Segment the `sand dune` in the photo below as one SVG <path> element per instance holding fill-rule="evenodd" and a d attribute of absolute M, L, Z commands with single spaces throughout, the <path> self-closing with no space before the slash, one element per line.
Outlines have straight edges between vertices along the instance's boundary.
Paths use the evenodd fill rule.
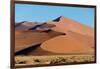
<path fill-rule="evenodd" d="M 37 28 L 38 27 L 45 28 L 45 27 L 49 28 L 54 27 L 56 26 L 52 24 L 42 23 L 32 22 L 22 21 L 24 22 L 17 23 L 15 26 L 15 30 L 33 30 Z"/>
<path fill-rule="evenodd" d="M 65 54 L 71 53 L 69 54 L 75 53 L 73 54 L 81 53 L 85 53 L 83 54 L 87 53 L 90 54 L 88 53 L 93 53 L 94 52 L 92 48 L 85 44 L 85 42 L 83 42 L 79 41 L 76 37 L 76 39 L 71 36 L 62 35 L 64 36 L 59 36 L 46 41 L 41 45 L 41 48 L 47 51 L 53 52 L 56 53 L 67 53 Z"/>
<path fill-rule="evenodd" d="M 55 38 L 45 41 L 41 46 L 41 48 L 42 48 L 47 51 L 50 51 L 56 53 L 93 53 L 94 51 L 94 33 L 93 29 L 87 26 L 81 24 L 77 22 L 71 20 L 64 17 L 60 17 L 58 18 L 53 21 L 49 22 L 50 23 L 54 24 L 57 26 L 52 28 L 53 30 L 66 33 L 67 34 L 63 36 L 59 36 Z"/>
<path fill-rule="evenodd" d="M 27 48 L 31 46 L 34 46 L 43 42 L 56 36 L 63 35 L 65 34 L 63 33 L 57 32 L 50 30 L 52 31 L 46 32 L 42 32 L 34 31 L 36 32 L 28 31 L 19 31 L 19 30 L 15 32 L 15 50 L 16 52 L 21 50 L 25 48 Z"/>
<path fill-rule="evenodd" d="M 26 30 L 37 25 L 38 25 L 38 24 L 34 22 L 30 22 L 24 21 L 25 22 L 16 23 L 15 28 L 15 30 Z"/>
<path fill-rule="evenodd" d="M 67 31 L 71 31 L 81 34 L 88 36 L 86 35 L 91 36 L 93 37 L 94 35 L 94 31 L 91 27 L 87 26 L 75 21 L 68 18 L 66 18 L 62 16 L 58 18 L 57 18 L 55 22 L 55 20 L 53 21 L 47 22 L 49 23 L 51 23 L 57 26 L 52 28 L 52 29 L 56 31 L 63 32 L 67 34 Z"/>
<path fill-rule="evenodd" d="M 70 31 L 66 32 L 68 33 L 68 35 L 72 37 L 76 40 L 82 44 L 84 44 L 84 46 L 93 48 L 93 50 L 95 46 L 94 43 L 94 37 L 90 36 L 86 35 L 88 36 L 84 35 Z"/>
<path fill-rule="evenodd" d="M 33 23 L 28 22 L 24 22 L 17 24 L 15 30 L 16 28 L 15 35 L 15 52 L 21 51 L 22 53 L 23 49 L 28 49 L 30 50 L 30 46 L 32 51 L 29 51 L 24 52 L 24 54 L 27 53 L 29 55 L 44 55 L 61 54 L 94 54 L 94 32 L 93 28 L 87 26 L 73 20 L 66 18 L 62 16 L 60 16 L 60 17 L 54 20 L 43 23 L 39 23 L 31 22 Z M 42 44 L 40 45 L 36 48 L 34 48 L 36 49 L 32 48 L 38 44 Z"/>

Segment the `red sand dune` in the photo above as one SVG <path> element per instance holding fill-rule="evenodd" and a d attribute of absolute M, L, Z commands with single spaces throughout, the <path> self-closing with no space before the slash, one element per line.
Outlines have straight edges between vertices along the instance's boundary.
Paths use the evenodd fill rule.
<path fill-rule="evenodd" d="M 94 52 L 94 30 L 91 28 L 78 22 L 72 20 L 64 17 L 60 17 L 57 19 L 52 21 L 48 21 L 48 22 L 37 26 L 37 23 L 33 24 L 25 23 L 24 25 L 24 23 L 18 27 L 15 29 L 17 29 L 15 33 L 15 52 L 21 50 L 22 50 L 31 46 L 35 43 L 36 44 L 37 42 L 37 44 L 41 43 L 41 45 L 37 48 L 34 50 L 30 52 L 26 52 L 30 55 L 42 55 L 46 54 L 44 55 L 60 54 L 93 54 Z M 34 29 L 34 26 L 36 31 L 29 31 Z M 50 30 L 49 32 L 45 29 L 49 28 Z M 23 29 L 23 25 L 25 26 Z M 24 30 L 29 29 L 26 31 Z M 66 35 L 63 34 L 66 33 Z"/>
<path fill-rule="evenodd" d="M 91 28 L 87 26 L 73 20 L 66 18 L 62 16 L 58 18 L 60 19 L 59 20 L 55 22 L 56 21 L 47 22 L 51 24 L 51 23 L 56 25 L 56 27 L 51 28 L 56 31 L 63 32 L 67 34 L 67 31 L 71 31 L 81 34 L 88 36 L 86 35 L 90 36 L 94 36 L 94 30 Z"/>
<path fill-rule="evenodd" d="M 50 30 L 52 31 L 46 32 L 40 32 L 36 31 L 34 32 L 30 31 L 16 30 L 15 35 L 15 52 L 22 50 L 29 47 L 34 46 L 38 44 L 43 43 L 43 42 L 56 36 L 63 35 L 64 33 L 57 32 Z"/>
<path fill-rule="evenodd" d="M 15 30 L 26 30 L 39 24 L 34 22 L 29 22 L 25 21 L 24 22 L 18 23 L 16 23 L 15 28 Z"/>
<path fill-rule="evenodd" d="M 46 41 L 41 45 L 41 48 L 45 50 L 45 51 L 49 51 L 55 53 L 67 53 L 65 54 L 71 53 L 69 54 L 74 53 L 74 54 L 77 53 L 75 54 L 80 53 L 93 53 L 93 49 L 89 46 L 88 47 L 89 44 L 85 42 L 81 42 L 83 41 L 78 39 L 82 38 L 80 37 L 76 38 L 75 36 L 75 38 L 69 35 L 65 36 L 67 35 L 62 35 L 64 36 L 59 36 Z M 80 35 L 79 34 L 79 36 L 80 36 Z"/>
<path fill-rule="evenodd" d="M 54 21 L 48 22 L 54 24 L 57 26 L 52 28 L 53 30 L 66 33 L 66 35 L 56 37 L 52 39 L 45 41 L 41 46 L 41 48 L 47 51 L 50 51 L 56 53 L 93 53 L 94 51 L 93 52 L 94 48 L 94 33 L 93 29 L 87 26 L 81 24 L 75 21 L 68 19 L 64 17 L 60 17 L 60 18 L 58 22 L 56 21 L 57 22 Z"/>

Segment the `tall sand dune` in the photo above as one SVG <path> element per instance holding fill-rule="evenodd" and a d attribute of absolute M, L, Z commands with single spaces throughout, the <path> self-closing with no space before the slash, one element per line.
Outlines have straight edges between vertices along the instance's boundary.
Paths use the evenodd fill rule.
<path fill-rule="evenodd" d="M 60 16 L 60 17 L 54 20 L 43 23 L 29 22 L 24 22 L 17 24 L 16 23 L 15 38 L 15 52 L 21 51 L 21 53 L 24 49 L 24 51 L 27 49 L 31 50 L 30 49 L 30 47 L 32 51 L 29 51 L 24 52 L 24 54 L 27 53 L 29 55 L 45 55 L 62 54 L 94 54 L 94 49 L 95 45 L 94 40 L 95 39 L 94 34 L 94 29 L 85 25 L 82 24 L 78 22 L 62 16 Z M 37 44 L 41 44 L 36 48 L 34 49 L 33 47 L 37 45 Z"/>
<path fill-rule="evenodd" d="M 82 24 L 76 21 L 72 20 L 68 18 L 66 18 L 62 16 L 58 18 L 57 18 L 55 22 L 55 20 L 53 21 L 47 22 L 50 23 L 55 24 L 57 26 L 52 28 L 52 29 L 56 31 L 63 32 L 67 34 L 67 31 L 71 31 L 82 34 L 88 36 L 86 35 L 94 37 L 92 36 L 94 36 L 94 32 L 93 28 L 90 27 Z M 57 22 L 57 20 L 58 20 L 58 21 Z"/>

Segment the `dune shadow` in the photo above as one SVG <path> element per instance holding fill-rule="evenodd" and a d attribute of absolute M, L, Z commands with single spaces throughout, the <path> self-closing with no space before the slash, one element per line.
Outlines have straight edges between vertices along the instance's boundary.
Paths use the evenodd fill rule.
<path fill-rule="evenodd" d="M 34 51 L 35 49 L 41 45 L 42 44 L 36 44 L 38 45 L 27 47 L 29 48 L 26 48 L 17 52 L 15 52 L 15 55 L 26 55 L 30 52 Z"/>

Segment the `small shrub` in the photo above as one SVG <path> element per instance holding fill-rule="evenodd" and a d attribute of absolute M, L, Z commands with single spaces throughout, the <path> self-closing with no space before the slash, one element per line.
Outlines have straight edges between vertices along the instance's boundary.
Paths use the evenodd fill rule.
<path fill-rule="evenodd" d="M 26 61 L 15 61 L 16 64 L 26 64 Z"/>
<path fill-rule="evenodd" d="M 34 62 L 40 62 L 40 60 L 39 59 L 35 59 Z"/>
<path fill-rule="evenodd" d="M 73 56 L 69 59 L 75 59 L 77 57 Z"/>
<path fill-rule="evenodd" d="M 58 58 L 51 60 L 50 64 L 59 64 L 67 62 L 65 61 L 67 60 L 62 57 L 58 57 Z"/>
<path fill-rule="evenodd" d="M 19 64 L 25 64 L 27 62 L 25 61 L 20 61 Z"/>

